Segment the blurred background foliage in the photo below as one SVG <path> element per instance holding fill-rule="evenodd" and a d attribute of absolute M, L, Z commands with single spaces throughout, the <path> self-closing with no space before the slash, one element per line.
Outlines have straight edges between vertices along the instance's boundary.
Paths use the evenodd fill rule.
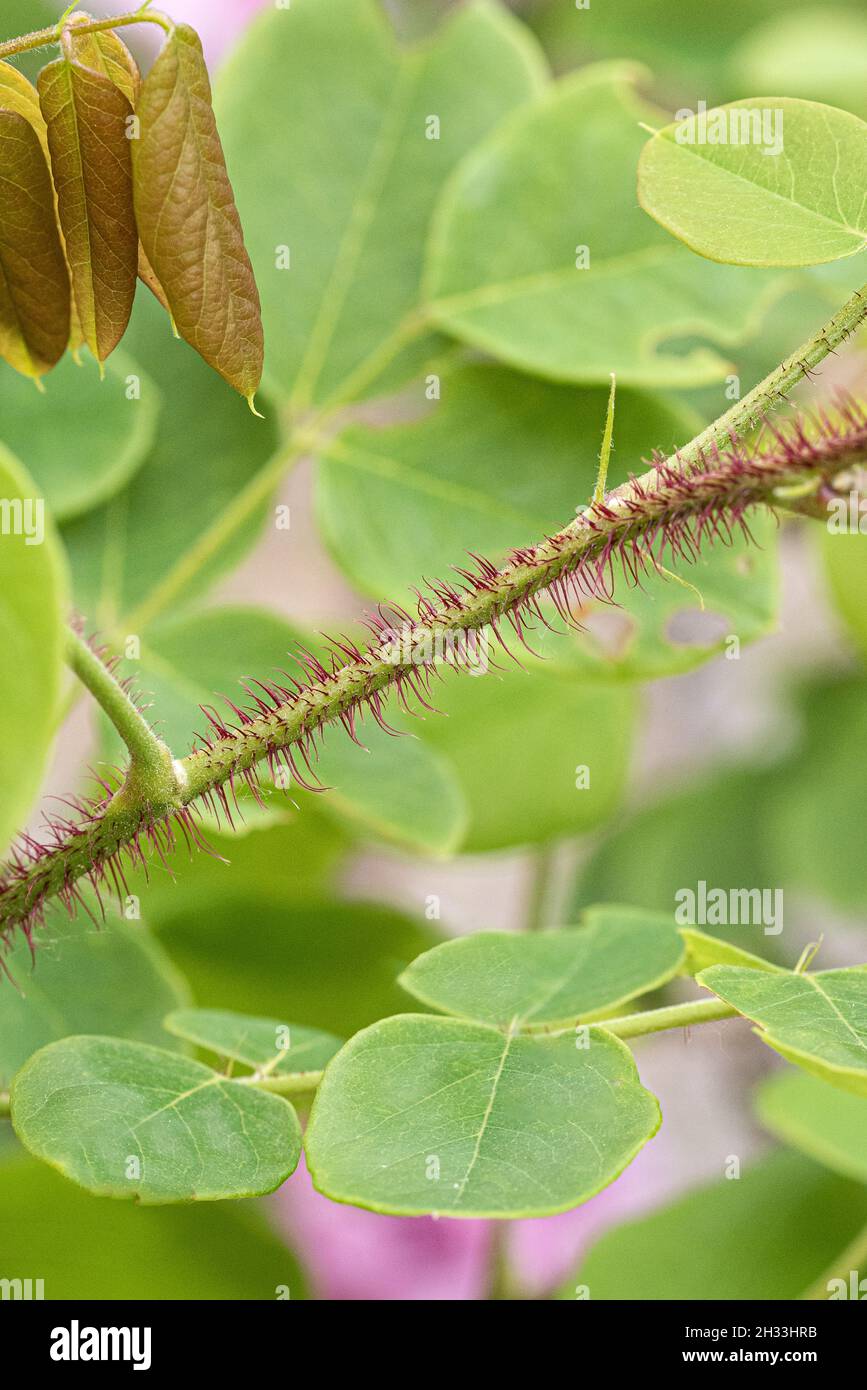
<path fill-rule="evenodd" d="M 747 390 L 867 276 L 854 262 L 788 276 L 687 265 L 670 294 L 667 343 L 648 348 L 639 314 L 654 277 L 624 289 L 624 312 L 602 300 L 598 339 L 578 341 L 562 302 L 528 304 L 496 321 L 440 306 L 432 328 L 361 385 L 315 452 L 290 471 L 279 451 L 304 410 L 338 392 L 422 300 L 485 283 L 485 245 L 507 279 L 544 263 L 546 235 L 598 225 L 592 253 L 664 244 L 634 204 L 634 159 L 644 137 L 616 70 L 544 98 L 545 65 L 564 75 L 602 61 L 627 60 L 639 101 L 667 110 L 767 93 L 829 101 L 866 116 L 867 14 L 861 6 L 801 0 L 742 0 L 713 8 L 662 0 L 526 0 L 513 23 L 500 7 L 390 0 L 385 7 L 402 41 L 434 44 L 415 114 L 439 111 L 447 136 L 431 161 L 410 121 L 330 338 L 322 342 L 322 298 L 380 118 L 407 61 L 368 0 L 298 1 L 291 41 L 280 47 L 273 15 L 229 59 L 216 88 L 223 133 L 263 295 L 270 349 L 264 422 L 254 421 L 190 350 L 171 339 L 157 306 L 141 292 L 131 333 L 106 378 L 64 363 L 43 400 L 7 370 L 0 374 L 0 441 L 32 474 L 61 529 L 78 610 L 133 658 L 125 665 L 163 734 L 182 752 L 205 724 L 198 707 L 290 662 L 292 648 L 347 629 L 370 600 L 397 599 L 475 550 L 493 558 L 562 524 L 591 493 L 605 407 L 608 339 L 624 357 L 611 480 L 618 483 L 657 447 L 670 449 L 724 409 L 731 376 Z M 153 864 L 103 930 L 50 915 L 34 974 L 23 948 L 14 962 L 25 998 L 6 988 L 0 1012 L 0 1091 L 36 1046 L 74 1032 L 112 1032 L 172 1047 L 160 1019 L 183 1000 L 290 1019 L 345 1035 L 408 1004 L 394 979 L 414 956 L 451 932 L 567 923 L 588 903 L 614 901 L 671 911 L 680 887 L 783 888 L 786 926 L 780 938 L 731 927 L 731 940 L 789 963 L 822 935 L 821 966 L 862 961 L 867 943 L 864 740 L 867 730 L 867 541 L 789 522 L 758 524 L 762 548 L 719 550 L 679 573 L 697 590 L 656 578 L 616 610 L 588 611 L 583 634 L 534 632 L 517 668 L 506 655 L 481 679 L 445 677 L 433 701 L 446 718 L 395 713 L 400 739 L 365 727 L 366 752 L 330 730 L 320 766 L 327 792 L 268 793 L 264 809 L 243 798 L 237 827 L 205 827 L 214 853 Z M 789 1297 L 812 1285 L 867 1217 L 866 1172 L 856 1164 L 867 1101 L 850 1104 L 834 1147 L 816 1139 L 827 1130 L 828 1095 L 820 1083 L 768 1099 L 776 1066 L 736 1033 L 711 1029 L 688 1045 L 649 1039 L 637 1049 L 643 1079 L 663 1097 L 664 1132 L 618 1184 L 575 1214 L 514 1226 L 508 1238 L 517 1286 L 530 1292 L 590 1282 L 598 1297 Z M 487 1232 L 329 1208 L 298 1175 L 270 1202 L 146 1212 L 89 1197 L 24 1156 L 0 1120 L 0 1275 L 45 1278 L 48 1297 L 260 1298 L 288 1285 L 294 1297 L 484 1297 Z M 46 791 L 82 790 L 89 765 L 120 758 L 109 731 L 74 710 Z M 461 203 L 438 222 L 438 269 L 420 288 L 430 216 L 488 158 L 495 222 L 475 227 Z M 857 342 L 800 395 L 864 389 L 865 343 Z M 52 22 L 58 7 L 36 0 L 4 0 L 2 37 Z M 257 4 L 239 2 L 206 31 L 213 55 L 229 50 Z M 292 242 L 295 280 L 274 271 L 274 248 Z M 722 1175 L 731 1154 L 744 1159 L 746 1177 L 731 1184 Z M 521 143 L 538 111 L 546 146 Z M 170 10 L 196 23 L 202 6 L 181 0 Z M 518 211 L 507 192 L 539 175 Z"/>

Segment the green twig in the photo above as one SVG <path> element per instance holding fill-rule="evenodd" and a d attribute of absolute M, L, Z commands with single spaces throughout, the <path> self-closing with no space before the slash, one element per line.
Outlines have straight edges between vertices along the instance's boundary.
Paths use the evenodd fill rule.
<path fill-rule="evenodd" d="M 865 1225 L 834 1262 L 800 1298 L 804 1301 L 827 1301 L 829 1297 L 829 1283 L 835 1279 L 841 1279 L 848 1285 L 850 1276 L 853 1271 L 858 1275 L 867 1268 L 867 1225 Z"/>

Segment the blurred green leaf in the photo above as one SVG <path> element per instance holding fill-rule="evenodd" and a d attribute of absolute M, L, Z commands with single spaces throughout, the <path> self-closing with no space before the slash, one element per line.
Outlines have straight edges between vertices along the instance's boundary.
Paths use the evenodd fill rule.
<path fill-rule="evenodd" d="M 37 1049 L 71 1034 L 96 1033 L 165 1046 L 162 1022 L 164 1015 L 190 999 L 185 983 L 165 953 L 143 926 L 109 920 L 98 928 L 85 917 L 71 923 L 60 909 L 50 912 L 47 925 L 34 934 L 35 958 L 23 938 L 3 961 L 18 988 L 5 990 L 0 1015 L 0 1091 L 7 1090 L 16 1071 Z"/>
<path fill-rule="evenodd" d="M 867 1220 L 867 1188 L 841 1178 L 794 1153 L 782 1151 L 746 1168 L 738 1180 L 723 1179 L 687 1194 L 655 1213 L 606 1233 L 591 1250 L 576 1276 L 563 1287 L 561 1298 L 573 1300 L 581 1286 L 588 1288 L 591 1300 L 776 1300 L 797 1299 L 820 1277 Z"/>
<path fill-rule="evenodd" d="M 276 449 L 278 440 L 273 411 L 264 403 L 267 421 L 253 419 L 227 383 L 210 370 L 191 347 L 173 338 L 168 319 L 150 293 L 140 288 L 132 322 L 124 343 L 160 393 L 162 404 L 155 444 L 130 486 L 103 508 L 67 525 L 63 531 L 72 562 L 76 602 L 92 624 L 105 632 L 151 598 L 173 568 L 186 562 L 201 534 L 223 516 Z M 172 608 L 203 592 L 218 576 L 232 569 L 255 541 L 263 525 L 266 509 L 263 503 L 235 533 L 200 564 L 196 563 L 172 600 Z"/>
<path fill-rule="evenodd" d="M 793 11 L 787 3 L 783 11 L 750 30 L 730 55 L 727 71 L 742 93 L 760 91 L 826 101 L 862 116 L 867 115 L 867 94 L 863 75 L 867 67 L 867 19 L 861 9 L 825 3 L 818 10 L 813 4 Z"/>
<path fill-rule="evenodd" d="M 339 724 L 327 731 L 315 772 L 328 791 L 315 795 L 317 809 L 355 831 L 417 851 L 443 855 L 455 850 L 463 834 L 467 816 L 460 788 L 448 765 L 415 737 L 390 737 L 370 716 L 358 725 L 359 748 Z M 142 645 L 141 662 L 132 667 L 137 686 L 153 697 L 160 735 L 176 750 L 187 750 L 194 730 L 204 731 L 208 725 L 199 705 L 221 704 L 221 694 L 246 704 L 251 698 L 238 690 L 238 678 L 286 681 L 279 668 L 292 667 L 301 676 L 292 654 L 302 646 L 322 648 L 321 640 L 307 636 L 263 608 L 222 608 L 193 614 L 155 627 Z M 413 723 L 397 714 L 392 723 L 409 733 Z M 116 734 L 109 730 L 110 761 L 119 747 Z M 295 787 L 289 793 L 310 800 Z"/>
<path fill-rule="evenodd" d="M 148 454 L 154 442 L 160 408 L 160 392 L 126 353 L 117 353 L 106 365 L 106 380 L 100 381 L 96 366 L 88 357 L 80 368 L 67 355 L 48 378 L 46 398 L 34 391 L 31 381 L 5 370 L 0 376 L 0 430 L 5 444 L 24 461 L 57 521 L 66 521 L 103 503 L 127 485 Z M 127 390 L 140 391 L 140 397 L 127 397 Z"/>
<path fill-rule="evenodd" d="M 843 1093 L 840 1089 L 806 1073 L 788 1070 L 765 1081 L 756 1094 L 756 1109 L 762 1124 L 777 1138 L 844 1176 L 867 1184 L 867 1101 L 864 1097 Z"/>
<path fill-rule="evenodd" d="M 94 1194 L 135 1200 L 145 1205 L 254 1196 L 275 1190 L 294 1170 L 300 1157 L 301 1131 L 294 1109 L 286 1100 L 221 1076 L 199 1062 L 162 1049 L 118 1039 L 80 1036 L 53 1043 L 36 1053 L 16 1076 L 12 1090 L 12 1120 L 16 1133 L 30 1151 Z"/>
<path fill-rule="evenodd" d="M 867 536 L 859 532 L 833 533 L 826 528 L 816 528 L 816 538 L 823 561 L 834 604 L 862 655 L 867 656 Z M 859 522 L 862 514 L 857 512 Z"/>
<path fill-rule="evenodd" d="M 631 1054 L 620 1041 L 596 1028 L 588 1031 L 589 1047 L 578 1048 L 573 1038 L 517 1037 L 465 1020 L 406 1015 L 382 1021 L 354 1037 L 331 1063 L 315 1099 L 305 1143 L 309 1167 L 316 1187 L 331 1199 L 399 1215 L 433 1213 L 471 1217 L 545 1215 L 577 1206 L 613 1181 L 657 1130 L 661 1116 L 655 1098 L 641 1087 Z"/>
<path fill-rule="evenodd" d="M 286 1017 L 342 1036 L 406 1007 L 406 996 L 394 981 L 409 961 L 440 939 L 430 928 L 391 908 L 375 904 L 322 901 L 297 902 L 263 873 L 260 887 L 233 885 L 231 868 L 173 911 L 169 896 L 164 896 L 156 911 L 148 905 L 149 916 L 169 954 L 190 981 L 197 1001 L 210 1007 L 231 1009 L 271 1017 Z"/>
<path fill-rule="evenodd" d="M 867 223 L 862 194 L 867 171 L 867 125 L 853 115 L 833 107 L 792 98 L 750 98 L 687 117 L 658 131 L 646 144 L 637 169 L 640 205 L 662 226 L 696 252 L 715 261 L 744 266 L 798 266 L 822 263 L 856 254 L 867 246 Z"/>
<path fill-rule="evenodd" d="M 462 9 L 424 46 L 402 51 L 375 0 L 296 0 L 291 7 L 260 19 L 235 51 L 217 83 L 217 114 L 262 298 L 267 344 L 266 381 L 277 394 L 290 394 L 299 409 L 336 391 L 406 320 L 417 306 L 423 249 L 431 212 L 440 188 L 459 159 L 510 110 L 540 89 L 543 66 L 530 34 L 499 6 L 476 2 Z M 275 170 L 289 171 L 275 183 Z"/>
<path fill-rule="evenodd" d="M 107 1301 L 142 1300 L 214 1301 L 271 1300 L 291 1294 L 292 1300 L 305 1298 L 304 1278 L 293 1254 L 269 1229 L 262 1213 L 250 1204 L 193 1204 L 177 1207 L 146 1207 L 94 1198 L 21 1152 L 0 1164 L 0 1265 L 6 1277 L 43 1278 L 46 1300 Z"/>
<path fill-rule="evenodd" d="M 495 931 L 483 931 L 442 944 L 416 959 L 400 977 L 398 982 L 421 1003 L 446 1013 L 504 1027 L 531 1029 L 593 1019 L 671 979 L 683 961 L 684 949 L 671 917 L 658 917 L 635 908 L 608 906 L 590 909 L 581 928 L 519 935 Z"/>
<path fill-rule="evenodd" d="M 198 1009 L 181 1009 L 168 1015 L 163 1024 L 168 1032 L 220 1057 L 242 1062 L 259 1075 L 271 1077 L 285 1082 L 286 1078 L 297 1079 L 299 1091 L 309 1085 L 309 1074 L 321 1072 L 342 1045 L 341 1039 L 322 1031 L 287 1024 L 277 1020 L 259 1018 L 226 1010 Z M 283 1084 L 280 1094 L 287 1094 Z"/>
<path fill-rule="evenodd" d="M 595 683 L 586 685 L 529 670 L 508 669 L 508 658 L 499 656 L 503 668 L 478 675 L 449 676 L 433 697 L 446 718 L 429 717 L 422 727 L 424 741 L 450 759 L 470 808 L 470 827 L 461 848 L 469 854 L 524 844 L 544 843 L 561 836 L 578 833 L 605 821 L 615 810 L 623 794 L 628 767 L 637 701 L 629 687 Z"/>
<path fill-rule="evenodd" d="M 786 1059 L 842 1089 L 867 1098 L 867 965 L 814 973 L 770 972 L 719 964 L 704 970 L 696 977 L 699 984 L 712 991 L 760 1026 L 758 1036 Z"/>
<path fill-rule="evenodd" d="M 54 735 L 61 683 L 67 589 L 64 561 L 37 487 L 11 455 L 0 449 L 0 711 L 0 854 L 14 832 L 22 828 L 38 791 Z"/>
<path fill-rule="evenodd" d="M 631 84 L 640 75 L 633 65 L 602 65 L 559 83 L 539 101 L 515 114 L 462 163 L 441 199 L 432 236 L 425 285 L 430 318 L 443 329 L 525 371 L 559 380 L 605 383 L 615 370 L 619 386 L 694 386 L 723 378 L 730 369 L 723 357 L 703 346 L 684 352 L 664 351 L 667 341 L 698 334 L 726 347 L 749 335 L 774 297 L 785 289 L 782 277 L 705 264 L 665 236 L 635 204 L 635 169 L 645 139 L 638 122 L 660 123 L 659 114 L 636 99 Z"/>
<path fill-rule="evenodd" d="M 858 753 L 867 734 L 867 684 L 862 677 L 846 680 L 814 683 L 802 693 L 803 734 L 789 761 L 768 786 L 764 805 L 762 833 L 774 868 L 774 882 L 786 884 L 786 891 L 814 895 L 863 915 L 867 885 L 867 864 L 863 850 L 863 826 L 867 808 L 867 790 Z M 745 877 L 744 882 L 759 882 Z"/>

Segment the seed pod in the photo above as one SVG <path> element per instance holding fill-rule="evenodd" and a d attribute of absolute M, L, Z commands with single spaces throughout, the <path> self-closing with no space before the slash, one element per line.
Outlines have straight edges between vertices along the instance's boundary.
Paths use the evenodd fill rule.
<path fill-rule="evenodd" d="M 66 30 L 63 36 L 63 57 L 41 71 L 38 81 L 40 104 L 47 123 L 52 169 L 77 306 L 85 341 L 100 365 L 116 347 L 128 325 L 136 288 L 138 245 L 132 194 L 132 165 L 127 123 L 133 112 L 129 99 L 110 78 L 79 60 L 76 45 L 82 42 Z"/>
<path fill-rule="evenodd" d="M 171 33 L 152 70 L 144 80 L 137 111 L 140 121 L 140 139 L 132 142 L 136 217 L 144 252 L 162 286 L 179 333 L 252 405 L 262 376 L 264 348 L 259 297 L 231 187 L 211 103 L 211 89 L 200 40 L 190 26 L 180 25 Z"/>
<path fill-rule="evenodd" d="M 0 110 L 0 355 L 18 371 L 37 380 L 57 363 L 66 349 L 70 333 L 70 283 L 56 218 L 53 186 L 39 137 L 27 118 L 16 111 Z"/>

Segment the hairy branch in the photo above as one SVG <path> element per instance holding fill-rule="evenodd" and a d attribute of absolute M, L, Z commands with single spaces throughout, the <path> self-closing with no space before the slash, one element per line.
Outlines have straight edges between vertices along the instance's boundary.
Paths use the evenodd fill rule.
<path fill-rule="evenodd" d="M 418 596 L 417 614 L 386 606 L 365 621 L 369 635 L 364 645 L 335 640 L 327 665 L 308 652 L 298 657 L 303 679 L 286 676 L 286 683 L 256 682 L 244 687 L 249 702 L 244 708 L 227 700 L 228 715 L 206 710 L 212 733 L 158 785 L 141 786 L 134 763 L 119 789 L 104 784 L 99 800 L 73 803 L 73 816 L 50 822 L 47 844 L 22 837 L 0 879 L 0 936 L 20 926 L 29 937 L 49 898 L 60 897 L 70 911 L 85 901 L 81 889 L 88 881 L 99 899 L 104 890 L 126 891 L 124 869 L 146 864 L 145 845 L 162 857 L 174 847 L 179 833 L 190 846 L 200 845 L 197 801 L 231 821 L 239 783 L 246 783 L 258 797 L 257 766 L 264 763 L 275 778 L 281 766 L 301 788 L 315 787 L 314 762 L 322 730 L 338 721 L 356 739 L 358 721 L 368 712 L 386 729 L 385 702 L 390 695 L 406 708 L 416 701 L 426 706 L 439 669 L 436 654 L 446 648 L 448 664 L 462 665 L 460 639 L 489 627 L 506 651 L 503 621 L 520 641 L 537 622 L 548 623 L 540 601 L 547 593 L 555 613 L 566 623 L 579 622 L 582 608 L 590 601 L 614 601 L 615 563 L 628 586 L 661 569 L 664 555 L 692 561 L 706 541 L 729 541 L 738 528 L 748 536 L 751 508 L 785 506 L 814 515 L 824 515 L 836 475 L 867 458 L 867 413 L 855 403 L 844 403 L 832 412 L 777 428 L 767 423 L 766 442 L 759 449 L 737 436 L 765 418 L 770 407 L 867 316 L 867 298 L 863 289 L 812 339 L 745 398 L 672 458 L 657 457 L 649 471 L 587 505 L 567 527 L 537 544 L 514 551 L 501 568 L 479 557 L 453 581 L 434 585 Z"/>

